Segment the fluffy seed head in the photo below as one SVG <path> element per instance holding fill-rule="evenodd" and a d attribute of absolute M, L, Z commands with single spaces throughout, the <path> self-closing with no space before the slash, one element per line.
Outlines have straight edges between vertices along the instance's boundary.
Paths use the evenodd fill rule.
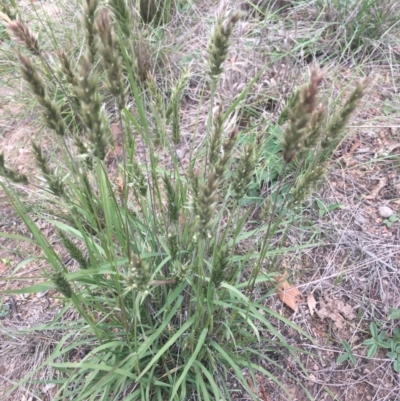
<path fill-rule="evenodd" d="M 20 20 L 16 20 L 9 23 L 7 26 L 12 35 L 16 41 L 20 43 L 25 45 L 28 50 L 34 55 L 39 56 L 41 51 L 40 50 L 39 42 L 32 32 Z"/>

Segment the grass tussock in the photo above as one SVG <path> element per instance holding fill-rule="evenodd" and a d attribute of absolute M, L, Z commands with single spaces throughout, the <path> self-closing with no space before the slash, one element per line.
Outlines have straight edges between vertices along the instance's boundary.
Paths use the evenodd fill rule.
<path fill-rule="evenodd" d="M 185 96 L 191 77 L 191 68 L 181 68 L 177 79 L 160 82 L 146 44 L 141 45 L 135 30 L 159 29 L 171 19 L 175 2 L 139 1 L 135 10 L 129 2 L 112 0 L 106 7 L 93 0 L 82 3 L 83 49 L 59 48 L 52 54 L 42 51 L 39 40 L 20 19 L 8 23 L 8 30 L 17 43 L 20 72 L 31 97 L 35 98 L 41 111 L 43 124 L 59 142 L 59 151 L 48 159 L 39 142 L 32 142 L 32 152 L 42 176 L 41 181 L 33 174 L 22 175 L 5 166 L 4 154 L 0 158 L 1 185 L 41 251 L 48 265 L 46 273 L 36 279 L 39 283 L 18 292 L 55 290 L 68 308 L 76 310 L 80 318 L 69 323 L 68 331 L 41 367 L 49 363 L 59 371 L 54 400 L 81 400 L 114 399 L 138 400 L 231 399 L 234 393 L 228 378 L 233 373 L 242 387 L 254 400 L 257 396 L 243 373 L 245 369 L 253 376 L 258 373 L 268 376 L 287 393 L 284 383 L 263 367 L 272 363 L 279 370 L 271 355 L 277 352 L 288 353 L 298 362 L 297 352 L 271 322 L 272 318 L 307 336 L 300 328 L 257 301 L 257 284 L 274 282 L 280 266 L 279 256 L 285 253 L 284 238 L 299 218 L 301 204 L 323 179 L 333 153 L 345 134 L 346 125 L 365 94 L 368 80 L 357 84 L 342 106 L 330 111 L 319 92 L 327 73 L 311 66 L 308 83 L 294 91 L 276 121 L 276 164 L 279 172 L 267 190 L 261 184 L 255 197 L 251 192 L 266 157 L 264 151 L 270 143 L 273 134 L 260 132 L 256 126 L 245 133 L 236 125 L 229 125 L 229 118 L 237 112 L 256 79 L 245 85 L 237 100 L 216 102 L 231 45 L 232 37 L 242 15 L 238 12 L 219 16 L 211 33 L 202 77 L 206 88 L 202 100 L 209 105 L 204 138 L 193 138 L 186 165 L 179 156 L 185 139 L 182 118 Z M 44 212 L 29 212 L 16 184 L 34 184 L 38 191 L 44 189 L 49 205 Z M 75 263 L 75 269 L 67 268 L 57 250 L 35 223 L 37 214 L 46 219 L 57 232 L 57 240 Z M 115 165 L 107 164 L 107 156 L 115 144 L 110 134 L 112 125 L 119 127 L 121 152 Z M 85 343 L 91 350 L 78 362 L 69 361 L 71 332 L 76 344 Z M 170 165 L 164 165 L 160 154 L 167 154 Z M 60 314 L 48 327 L 58 327 Z M 27 384 L 28 378 L 11 388 L 10 394 L 21 384 Z M 253 215 L 263 216 L 255 223 Z"/>

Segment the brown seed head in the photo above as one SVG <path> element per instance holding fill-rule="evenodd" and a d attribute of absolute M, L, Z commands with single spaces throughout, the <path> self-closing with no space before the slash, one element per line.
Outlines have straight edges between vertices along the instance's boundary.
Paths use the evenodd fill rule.
<path fill-rule="evenodd" d="M 40 55 L 40 50 L 39 43 L 37 39 L 29 29 L 28 27 L 23 24 L 21 20 L 17 20 L 9 23 L 7 26 L 15 40 L 20 43 L 25 45 L 27 49 L 35 55 L 38 56 Z"/>

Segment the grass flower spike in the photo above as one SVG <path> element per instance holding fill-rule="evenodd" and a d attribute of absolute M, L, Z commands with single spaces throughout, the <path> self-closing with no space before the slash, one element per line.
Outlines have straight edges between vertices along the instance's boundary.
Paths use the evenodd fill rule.
<path fill-rule="evenodd" d="M 221 19 L 218 21 L 211 39 L 209 47 L 209 71 L 211 76 L 217 76 L 221 74 L 223 70 L 222 65 L 226 59 L 228 54 L 229 44 L 229 40 L 232 33 L 234 27 L 240 18 L 240 13 L 235 13 L 229 20 L 225 26 Z"/>
<path fill-rule="evenodd" d="M 14 37 L 19 43 L 24 44 L 29 51 L 34 55 L 39 56 L 41 52 L 38 40 L 25 24 L 21 20 L 17 20 L 9 23 L 8 28 Z"/>

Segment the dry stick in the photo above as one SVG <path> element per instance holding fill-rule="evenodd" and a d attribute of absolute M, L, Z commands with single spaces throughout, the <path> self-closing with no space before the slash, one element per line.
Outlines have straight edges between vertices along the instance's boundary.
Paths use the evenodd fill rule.
<path fill-rule="evenodd" d="M 16 387 L 20 387 L 25 392 L 30 395 L 34 398 L 37 398 L 37 394 L 36 394 L 32 392 L 27 388 L 22 386 L 23 385 L 17 385 L 19 384 L 2 375 L 0 375 L 0 378 L 5 381 L 9 382 L 10 384 L 14 384 L 13 390 L 15 390 Z"/>
<path fill-rule="evenodd" d="M 383 264 L 383 265 L 387 267 L 391 270 L 397 272 L 398 270 L 389 264 L 385 262 L 380 258 L 376 255 L 368 251 L 364 248 L 354 243 L 353 244 L 353 245 L 360 249 L 361 252 L 363 252 L 374 259 L 376 261 Z"/>

